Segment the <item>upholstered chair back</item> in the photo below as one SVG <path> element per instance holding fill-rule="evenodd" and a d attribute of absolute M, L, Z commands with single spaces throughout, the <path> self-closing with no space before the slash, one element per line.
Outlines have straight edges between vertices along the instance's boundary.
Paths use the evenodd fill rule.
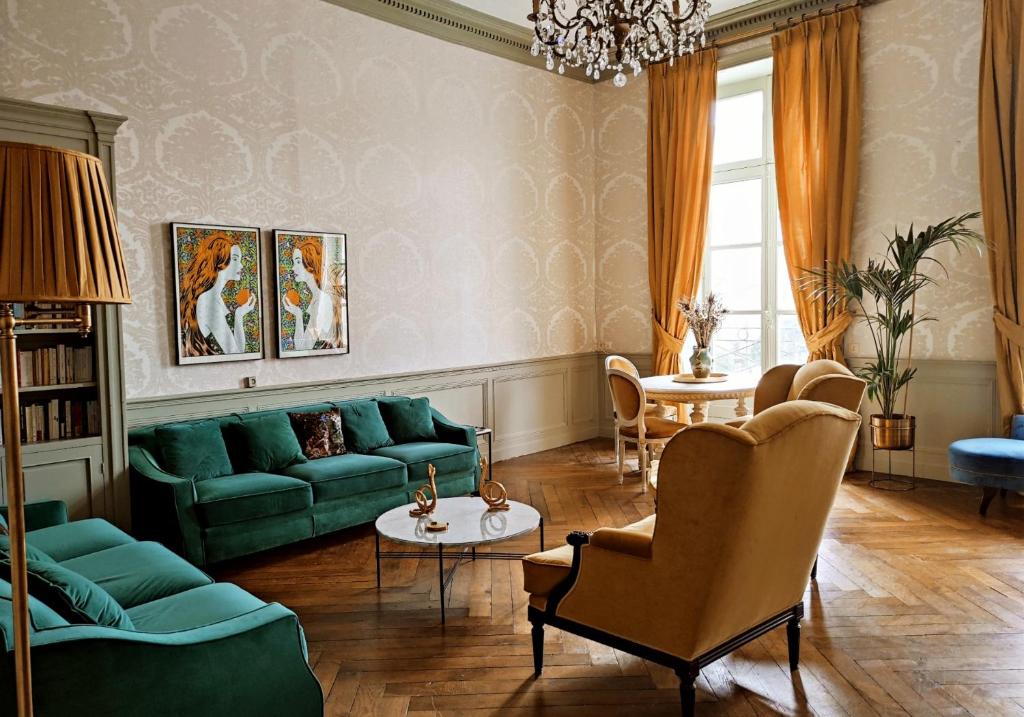
<path fill-rule="evenodd" d="M 801 399 L 827 402 L 855 411 L 859 410 L 866 388 L 866 382 L 856 376 L 844 365 L 835 361 L 823 359 L 810 362 L 804 365 L 780 365 L 771 369 L 762 376 L 755 393 L 754 410 L 756 414 L 771 406 L 787 401 Z"/>
<path fill-rule="evenodd" d="M 859 414 L 829 404 L 797 400 L 776 405 L 747 421 L 742 428 L 705 423 L 690 426 L 671 439 L 661 458 L 657 516 L 653 536 L 645 549 L 640 536 L 626 536 L 638 543 L 632 554 L 585 546 L 580 577 L 556 610 L 559 614 L 689 660 L 800 602 L 861 420 Z"/>
<path fill-rule="evenodd" d="M 608 355 L 605 359 L 605 371 L 618 370 L 632 375 L 639 379 L 639 373 L 636 367 L 631 361 L 624 357 L 617 355 Z"/>
<path fill-rule="evenodd" d="M 631 373 L 617 369 L 606 369 L 606 375 L 609 385 L 615 415 L 620 424 L 627 426 L 637 424 L 643 416 L 646 400 L 644 390 L 641 385 L 638 378 Z"/>

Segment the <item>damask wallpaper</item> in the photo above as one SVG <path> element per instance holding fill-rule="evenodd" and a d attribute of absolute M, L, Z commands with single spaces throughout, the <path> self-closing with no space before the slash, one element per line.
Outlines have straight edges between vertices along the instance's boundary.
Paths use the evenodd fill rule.
<path fill-rule="evenodd" d="M 860 191 L 855 229 L 854 259 L 860 261 L 883 250 L 895 223 L 904 229 L 912 221 L 920 227 L 959 213 L 980 209 L 977 161 L 977 91 L 982 5 L 975 0 L 887 0 L 864 9 L 862 31 L 863 123 Z M 652 349 L 648 326 L 650 303 L 646 288 L 646 246 L 645 163 L 646 83 L 636 82 L 621 91 L 603 84 L 595 90 L 597 341 L 617 351 L 645 353 Z M 992 360 L 993 348 L 990 295 L 986 261 L 979 252 L 942 254 L 950 276 L 920 296 L 921 310 L 939 321 L 923 324 L 915 337 L 914 355 L 923 359 Z M 870 352 L 870 338 L 860 328 L 847 334 L 847 352 L 860 356 Z"/>
<path fill-rule="evenodd" d="M 253 374 L 263 386 L 525 359 L 591 350 L 594 343 L 593 88 L 383 23 L 316 0 L 9 0 L 0 16 L 0 95 L 129 116 L 118 138 L 118 208 L 135 302 L 124 311 L 126 391 L 130 398 L 239 387 L 239 377 Z M 183 367 L 174 366 L 169 221 L 181 221 L 344 232 L 349 236 L 351 355 Z M 264 333 L 273 337 L 274 306 L 264 304 Z M 264 251 L 264 276 L 273 276 L 272 251 Z"/>
<path fill-rule="evenodd" d="M 624 352 L 650 351 L 649 302 L 646 280 L 646 81 L 589 86 L 389 25 L 317 0 L 8 0 L 0 21 L 0 95 L 128 115 L 118 139 L 118 202 L 135 303 L 125 309 L 125 367 L 128 398 L 234 388 L 243 374 L 270 385 L 519 360 L 603 348 Z M 856 259 L 879 250 L 893 223 L 926 222 L 978 208 L 976 100 L 981 4 L 975 0 L 888 0 L 863 11 L 864 113 L 861 195 L 857 214 Z M 346 356 L 189 367 L 174 366 L 170 253 L 167 223 L 174 220 L 344 232 L 349 235 L 352 354 Z M 940 319 L 919 333 L 914 352 L 919 357 L 988 360 L 992 354 L 988 285 L 983 257 L 946 257 L 951 278 L 922 297 L 921 308 Z M 847 339 L 851 354 L 866 353 L 866 338 L 856 330 Z M 273 336 L 274 307 L 266 304 L 264 332 Z"/>

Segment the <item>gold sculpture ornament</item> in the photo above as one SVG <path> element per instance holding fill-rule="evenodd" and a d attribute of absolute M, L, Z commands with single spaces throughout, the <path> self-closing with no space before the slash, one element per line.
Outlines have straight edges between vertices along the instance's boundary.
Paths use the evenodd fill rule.
<path fill-rule="evenodd" d="M 507 511 L 510 507 L 507 502 L 507 491 L 502 484 L 492 480 L 488 480 L 488 476 L 489 466 L 485 458 L 480 458 L 481 476 L 479 486 L 479 492 L 480 496 L 488 506 L 488 512 Z"/>
<path fill-rule="evenodd" d="M 432 514 L 436 509 L 437 505 L 436 470 L 434 464 L 428 464 L 428 482 L 415 492 L 414 497 L 417 507 L 409 511 L 410 516 L 415 517 L 419 517 Z M 429 491 L 430 496 L 429 501 L 426 494 Z"/>

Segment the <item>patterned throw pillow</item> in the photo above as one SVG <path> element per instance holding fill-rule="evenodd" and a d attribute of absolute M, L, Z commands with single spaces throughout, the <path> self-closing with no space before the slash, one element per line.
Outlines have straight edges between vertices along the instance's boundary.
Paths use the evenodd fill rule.
<path fill-rule="evenodd" d="M 329 411 L 310 413 L 288 413 L 302 449 L 304 455 L 310 459 L 346 454 L 346 448 L 343 436 L 340 411 L 336 408 Z"/>

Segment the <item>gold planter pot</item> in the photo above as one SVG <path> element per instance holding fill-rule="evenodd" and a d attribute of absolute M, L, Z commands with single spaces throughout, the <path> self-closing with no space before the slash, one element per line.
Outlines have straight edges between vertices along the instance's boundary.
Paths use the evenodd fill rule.
<path fill-rule="evenodd" d="M 891 418 L 886 418 L 880 414 L 872 414 L 870 418 L 870 424 L 872 444 L 875 449 L 894 450 L 907 450 L 914 447 L 916 420 L 914 416 L 905 416 L 901 414 L 896 414 Z"/>

